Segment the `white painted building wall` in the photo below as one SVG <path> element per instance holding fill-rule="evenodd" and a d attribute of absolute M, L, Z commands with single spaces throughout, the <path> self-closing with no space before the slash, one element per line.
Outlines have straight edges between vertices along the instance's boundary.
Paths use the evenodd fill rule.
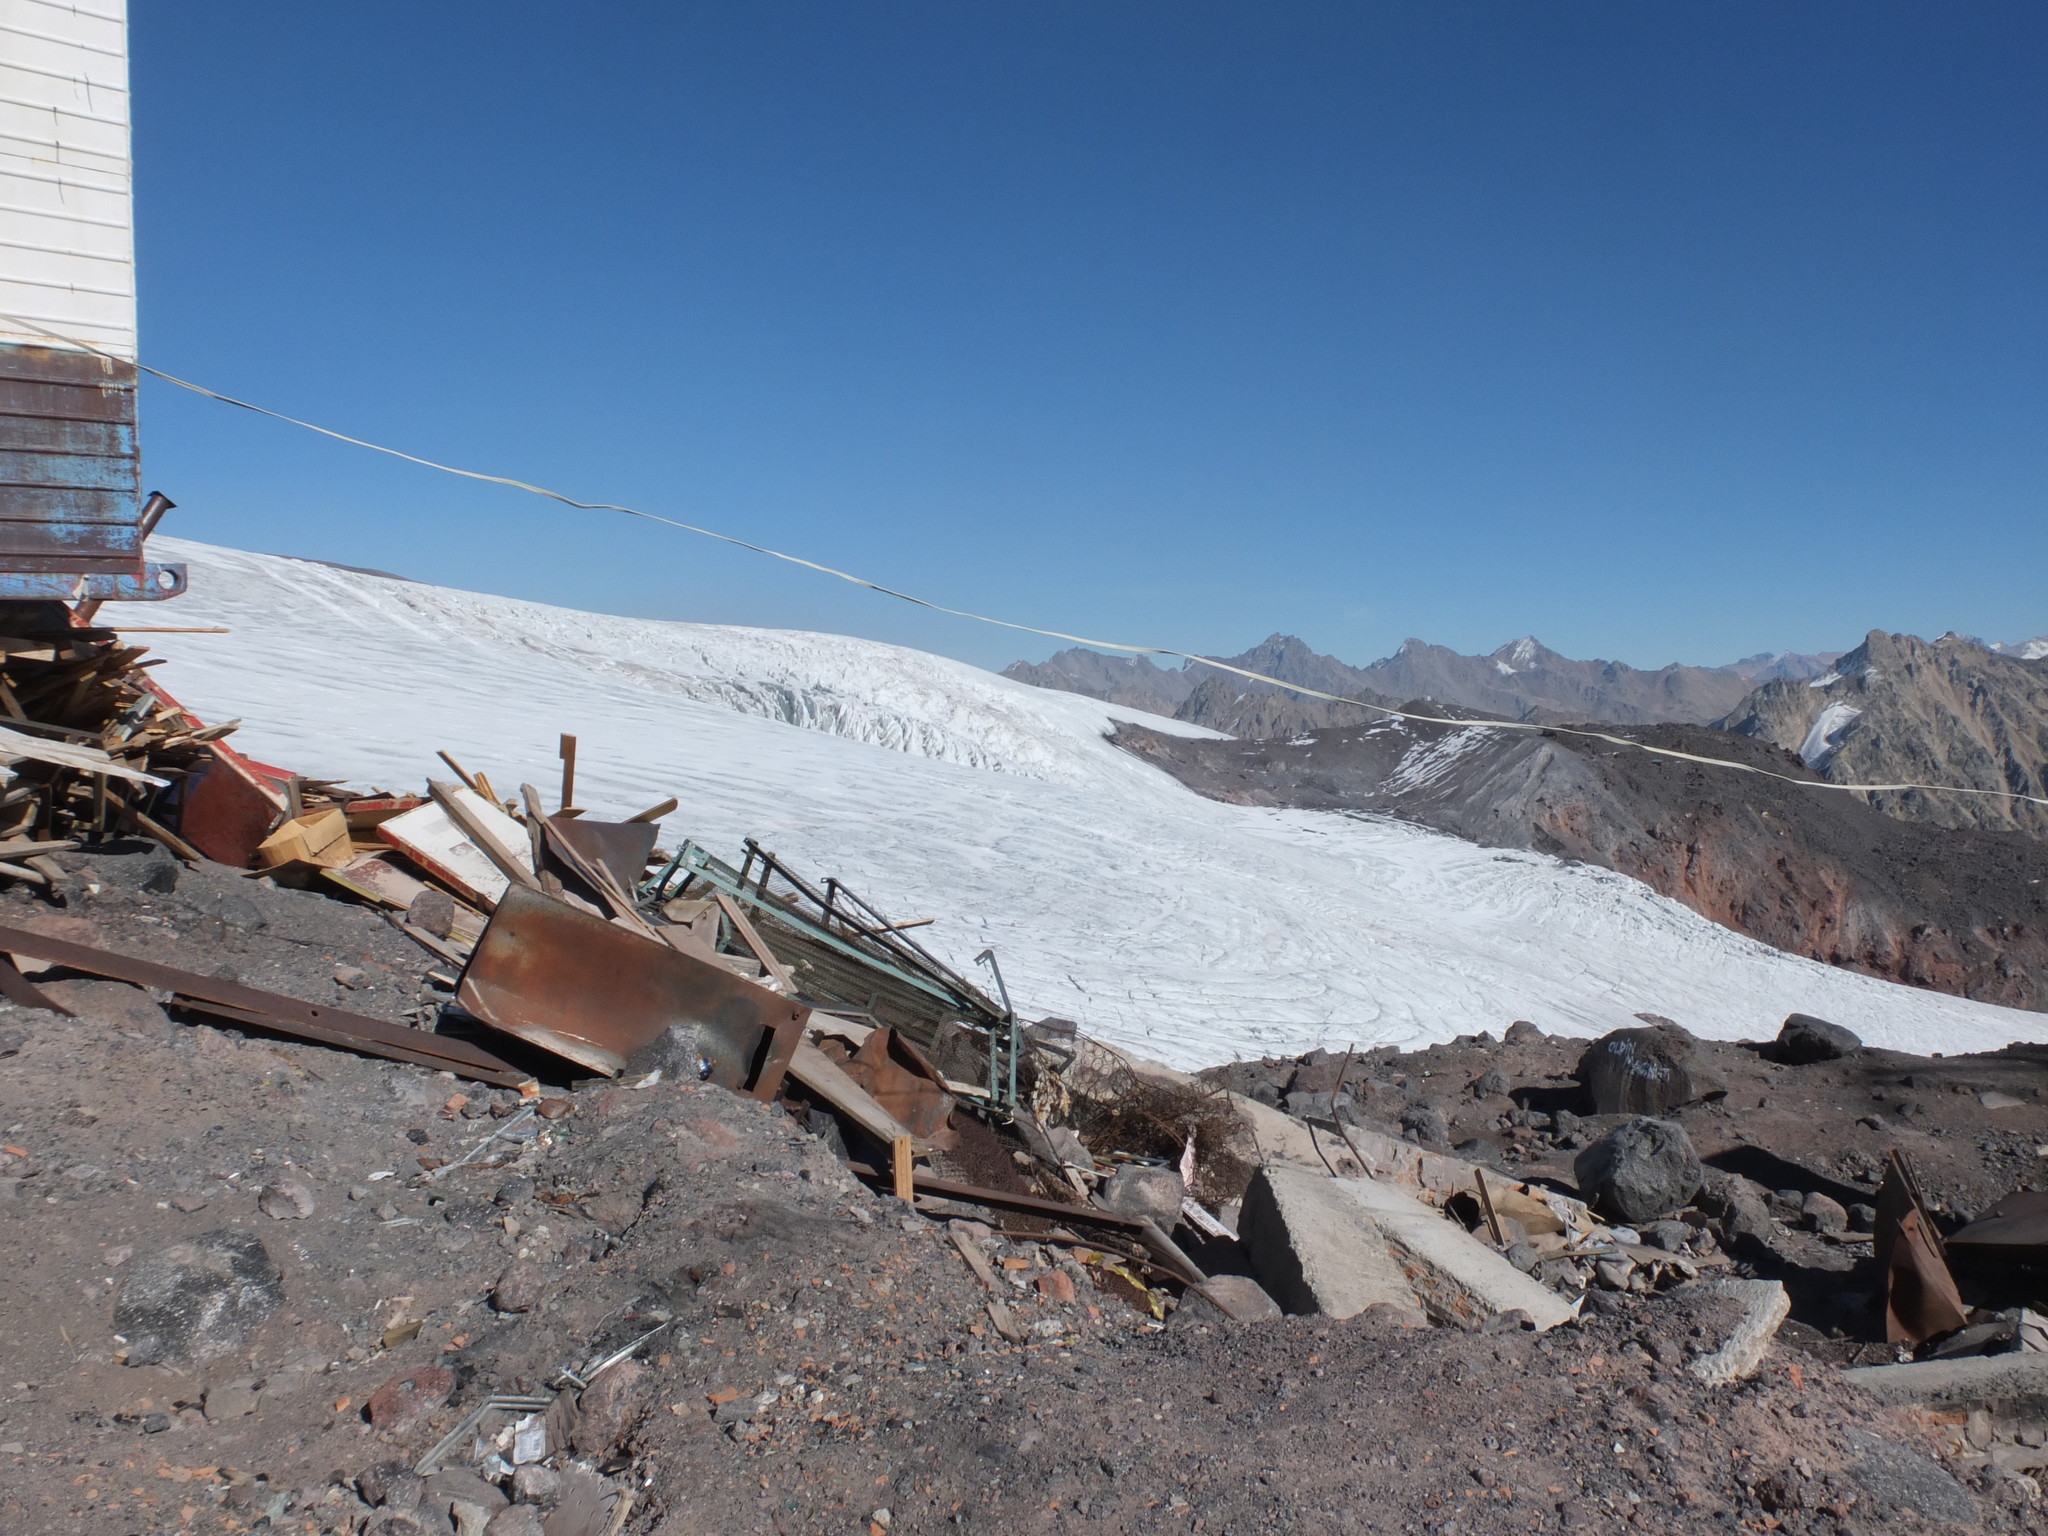
<path fill-rule="evenodd" d="M 137 356 L 126 0 L 0 0 L 0 317 L 19 317 L 131 360 Z M 0 343 L 56 344 L 31 328 L 0 318 Z"/>

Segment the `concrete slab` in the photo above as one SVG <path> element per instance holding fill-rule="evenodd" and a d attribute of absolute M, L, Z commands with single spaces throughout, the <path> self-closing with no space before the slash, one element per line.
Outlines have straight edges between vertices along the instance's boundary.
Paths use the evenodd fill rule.
<path fill-rule="evenodd" d="M 2048 1354 L 2028 1352 L 1858 1368 L 1843 1371 L 1841 1378 L 1889 1405 L 1945 1404 L 1961 1406 L 2005 1400 L 2048 1397 Z"/>
<path fill-rule="evenodd" d="M 1539 1332 L 1572 1320 L 1576 1310 L 1555 1292 L 1515 1268 L 1502 1255 L 1398 1186 L 1373 1180 L 1329 1180 L 1330 1185 L 1373 1223 L 1403 1266 L 1425 1310 L 1438 1321 L 1468 1326 L 1500 1313 L 1518 1309 L 1528 1315 Z"/>
<path fill-rule="evenodd" d="M 1420 1301 L 1375 1221 L 1329 1177 L 1277 1159 L 1262 1166 L 1246 1192 L 1238 1229 L 1263 1288 L 1288 1313 L 1348 1318 L 1381 1301 L 1413 1310 Z"/>

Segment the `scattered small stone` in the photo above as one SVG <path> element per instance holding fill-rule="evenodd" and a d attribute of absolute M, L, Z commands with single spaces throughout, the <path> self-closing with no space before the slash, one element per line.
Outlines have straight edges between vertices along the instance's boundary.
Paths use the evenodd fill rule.
<path fill-rule="evenodd" d="M 602 1372 L 580 1396 L 573 1441 L 576 1451 L 591 1456 L 605 1456 L 622 1444 L 640 1415 L 650 1386 L 647 1368 L 635 1360 L 622 1361 Z"/>
<path fill-rule="evenodd" d="M 1645 1244 L 1671 1252 L 1681 1252 L 1693 1238 L 1693 1228 L 1685 1222 L 1677 1220 L 1660 1220 L 1649 1223 L 1641 1232 Z"/>
<path fill-rule="evenodd" d="M 204 1394 L 203 1407 L 206 1418 L 211 1422 L 216 1423 L 253 1414 L 258 1410 L 260 1394 L 258 1383 L 254 1378 L 241 1378 L 209 1387 Z"/>
<path fill-rule="evenodd" d="M 239 1348 L 283 1300 L 282 1276 L 261 1242 L 251 1234 L 222 1229 L 135 1261 L 115 1300 L 113 1328 L 128 1340 L 127 1365 L 213 1358 Z"/>
<path fill-rule="evenodd" d="M 431 1139 L 430 1133 L 422 1128 L 414 1127 L 405 1131 L 404 1135 L 406 1139 L 416 1145 L 427 1145 Z"/>
<path fill-rule="evenodd" d="M 264 1187 L 258 1198 L 258 1208 L 264 1215 L 280 1220 L 308 1218 L 315 1211 L 315 1198 L 309 1186 L 298 1178 L 286 1177 L 274 1181 Z"/>
<path fill-rule="evenodd" d="M 1849 1214 L 1842 1205 L 1826 1195 L 1816 1191 L 1806 1195 L 1802 1203 L 1801 1216 L 1811 1230 L 1820 1233 L 1841 1233 L 1849 1230 Z"/>
<path fill-rule="evenodd" d="M 1071 1306 L 1077 1300 L 1074 1284 L 1070 1276 L 1059 1270 L 1052 1270 L 1038 1276 L 1034 1282 L 1034 1287 L 1042 1297 L 1059 1304 Z"/>
<path fill-rule="evenodd" d="M 545 1536 L 545 1529 L 540 1511 L 531 1503 L 509 1505 L 493 1514 L 485 1528 L 484 1536 Z M 522 1473 L 528 1470 L 546 1470 L 521 1468 Z"/>
<path fill-rule="evenodd" d="M 408 1514 L 419 1508 L 424 1496 L 425 1482 L 402 1463 L 385 1461 L 359 1474 L 356 1481 L 358 1490 L 365 1501 L 373 1506 Z"/>
<path fill-rule="evenodd" d="M 540 1118 L 552 1121 L 567 1117 L 574 1108 L 573 1102 L 567 1098 L 553 1097 L 540 1100 L 536 1107 L 536 1111 Z"/>
<path fill-rule="evenodd" d="M 1775 1043 L 1775 1059 L 1788 1064 L 1805 1065 L 1844 1058 L 1861 1050 L 1861 1039 L 1848 1029 L 1817 1017 L 1794 1012 L 1785 1019 Z"/>
<path fill-rule="evenodd" d="M 513 1475 L 512 1486 L 515 1497 L 522 1501 L 539 1502 L 551 1498 L 560 1488 L 562 1482 L 558 1473 L 543 1463 L 534 1462 L 517 1467 Z"/>
<path fill-rule="evenodd" d="M 171 1195 L 169 1202 L 171 1206 L 183 1213 L 192 1213 L 204 1208 L 209 1202 L 207 1197 L 189 1193 Z"/>
<path fill-rule="evenodd" d="M 1868 1203 L 1855 1203 L 1848 1206 L 1846 1211 L 1850 1232 L 1867 1233 L 1874 1231 L 1877 1215 L 1875 1206 Z"/>
<path fill-rule="evenodd" d="M 491 1303 L 499 1312 L 521 1314 L 531 1311 L 539 1302 L 547 1284 L 547 1276 L 538 1266 L 526 1261 L 517 1261 L 505 1269 L 494 1284 L 491 1294 Z"/>
<path fill-rule="evenodd" d="M 1472 1092 L 1476 1098 L 1504 1097 L 1509 1093 L 1511 1085 L 1510 1080 L 1505 1073 L 1496 1068 L 1481 1074 L 1471 1085 Z"/>
<path fill-rule="evenodd" d="M 364 1409 L 371 1424 L 381 1432 L 398 1437 L 407 1435 L 447 1401 L 455 1386 L 454 1373 L 443 1367 L 428 1366 L 393 1377 L 371 1395 Z"/>
<path fill-rule="evenodd" d="M 359 989 L 368 983 L 367 973 L 360 967 L 347 964 L 340 964 L 333 969 L 333 978 L 337 984 L 349 989 Z"/>
<path fill-rule="evenodd" d="M 407 917 L 409 922 L 436 937 L 446 939 L 452 933 L 455 917 L 455 908 L 452 896 L 441 890 L 429 888 L 414 898 L 408 910 Z"/>
<path fill-rule="evenodd" d="M 1168 1230 L 1179 1220 L 1182 1203 L 1186 1196 L 1186 1186 L 1177 1169 L 1128 1164 L 1116 1171 L 1097 1194 L 1097 1203 L 1105 1209 L 1127 1216 L 1152 1218 Z"/>
<path fill-rule="evenodd" d="M 1440 1109 L 1425 1103 L 1410 1105 L 1402 1114 L 1400 1122 L 1402 1131 L 1421 1144 L 1440 1147 L 1448 1146 L 1450 1138 L 1449 1122 Z"/>

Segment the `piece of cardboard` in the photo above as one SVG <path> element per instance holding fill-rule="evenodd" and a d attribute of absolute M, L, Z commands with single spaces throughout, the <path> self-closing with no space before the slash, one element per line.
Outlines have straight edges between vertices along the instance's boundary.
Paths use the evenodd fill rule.
<path fill-rule="evenodd" d="M 338 868 L 350 862 L 356 856 L 349 840 L 346 818 L 338 807 L 329 807 L 285 822 L 259 844 L 255 853 L 257 867 L 270 871 L 293 865 L 318 869 Z"/>

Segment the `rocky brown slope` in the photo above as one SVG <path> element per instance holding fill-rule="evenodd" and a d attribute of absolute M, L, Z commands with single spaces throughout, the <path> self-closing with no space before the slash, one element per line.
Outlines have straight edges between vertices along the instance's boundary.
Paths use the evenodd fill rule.
<path fill-rule="evenodd" d="M 2016 1007 L 2048 1009 L 2048 859 L 2038 842 L 2011 832 L 1948 829 L 1900 821 L 1859 804 L 1854 797 L 1662 758 L 1568 735 L 1388 722 L 1267 741 L 1196 741 L 1124 726 L 1115 739 L 1204 795 L 1237 803 L 1389 813 L 1487 845 L 1536 849 L 1627 873 L 1721 924 L 1789 952 L 1909 984 Z M 1632 732 L 1641 741 L 1812 777 L 1795 756 L 1760 742 L 1695 727 L 1663 725 Z"/>
<path fill-rule="evenodd" d="M 2048 658 L 1996 653 L 1955 634 L 1931 641 L 1874 630 L 1827 674 L 1809 681 L 1779 680 L 1763 685 L 1717 725 L 1796 753 L 1814 770 L 1834 782 L 1948 784 L 2021 793 L 2048 799 Z M 1911 790 L 1873 795 L 1872 802 L 1889 816 L 1944 827 L 2010 830 L 2048 838 L 2048 806 L 1983 795 L 1943 795 Z"/>
<path fill-rule="evenodd" d="M 2031 1528 L 2039 1483 L 1858 1394 L 1830 1368 L 1841 1341 L 1790 1328 L 1753 1381 L 1715 1388 L 1692 1378 L 1683 1299 L 1600 1293 L 1579 1323 L 1536 1337 L 1510 1326 L 1467 1333 L 1372 1316 L 1230 1323 L 1194 1305 L 1157 1324 L 1053 1243 L 960 1230 L 988 1256 L 1018 1339 L 1003 1337 L 947 1223 L 856 1184 L 805 1119 L 695 1082 L 544 1087 L 537 1119 L 520 1120 L 521 1098 L 413 1068 L 168 1016 L 139 988 L 45 976 L 79 1018 L 0 1006 L 0 1233 L 12 1266 L 0 1303 L 9 1370 L 0 1388 L 0 1524 L 12 1536 L 286 1531 L 309 1536 L 703 1536 L 755 1532 L 1204 1532 L 1311 1529 L 1371 1536 L 1633 1529 L 1694 1533 L 1773 1528 L 1805 1536 Z M 79 934 L 191 965 L 232 941 L 220 964 L 319 1000 L 338 961 L 385 968 L 393 1005 L 430 986 L 367 911 L 253 887 L 232 907 L 223 871 L 128 873 L 115 858 L 80 858 Z M 407 1470 L 490 1396 L 508 1392 L 555 1398 L 536 1457 L 507 1436 L 455 1437 L 442 1472 Z M 31 899 L 0 897 L 14 922 L 51 919 Z M 168 1275 L 194 1305 L 149 1306 Z M 1503 1058 L 1513 1087 L 1539 1063 Z M 494 1155 L 458 1164 L 503 1129 Z M 638 1356 L 590 1371 L 637 1340 Z"/>

